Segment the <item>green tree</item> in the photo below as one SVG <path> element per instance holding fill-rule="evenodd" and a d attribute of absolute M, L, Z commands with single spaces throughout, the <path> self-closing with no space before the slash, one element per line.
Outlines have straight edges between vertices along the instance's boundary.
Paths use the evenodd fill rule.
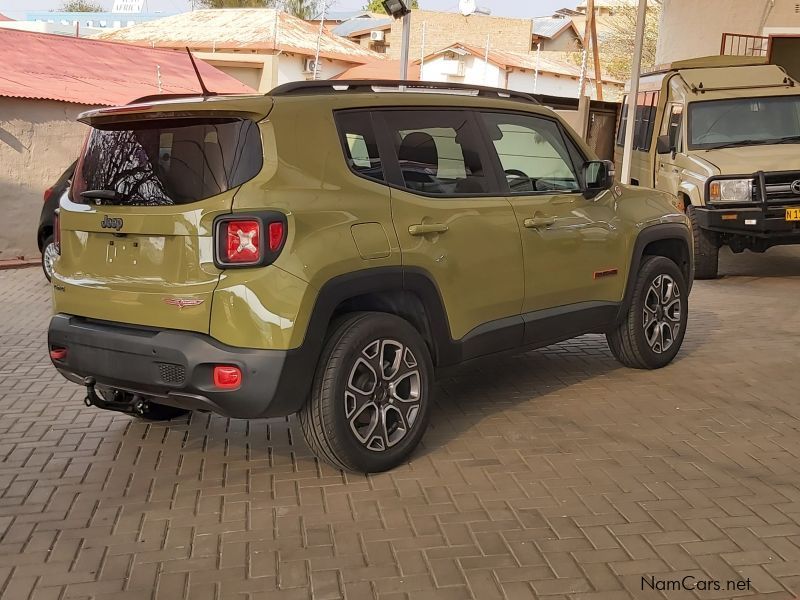
<path fill-rule="evenodd" d="M 100 4 L 86 0 L 67 0 L 60 6 L 60 11 L 67 12 L 103 12 L 103 8 Z"/>
<path fill-rule="evenodd" d="M 287 0 L 285 3 L 285 11 L 294 16 L 303 19 L 310 19 L 319 18 L 321 13 L 320 0 Z"/>
<path fill-rule="evenodd" d="M 363 8 L 363 10 L 371 12 L 380 13 L 386 13 L 381 0 L 369 0 L 367 4 Z M 419 9 L 419 0 L 411 0 L 410 5 L 411 9 Z"/>
<path fill-rule="evenodd" d="M 601 59 L 605 71 L 612 76 L 623 81 L 630 79 L 632 59 L 634 52 L 636 24 L 637 18 L 637 8 L 635 4 L 619 3 L 614 9 L 614 14 L 606 19 L 607 33 L 599 44 Z M 642 56 L 642 71 L 655 66 L 656 47 L 658 38 L 658 32 L 662 9 L 661 2 L 649 2 L 645 24 L 644 40 Z"/>

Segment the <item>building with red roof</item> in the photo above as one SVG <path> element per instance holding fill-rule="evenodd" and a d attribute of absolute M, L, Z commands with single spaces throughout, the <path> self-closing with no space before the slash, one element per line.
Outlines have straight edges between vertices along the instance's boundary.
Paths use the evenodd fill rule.
<path fill-rule="evenodd" d="M 317 79 L 328 79 L 355 66 L 381 60 L 384 56 L 331 33 L 328 29 L 278 10 L 262 8 L 245 8 L 241 9 L 211 9 L 191 11 L 98 34 L 96 38 L 150 47 L 165 48 L 182 51 L 186 47 L 191 48 L 195 55 L 246 83 L 258 91 L 265 92 L 283 83 L 314 78 L 315 62 Z"/>
<path fill-rule="evenodd" d="M 125 104 L 138 97 L 161 93 L 192 93 L 201 91 L 188 54 L 116 43 L 0 28 L 0 145 L 0 213 L 6 223 L 14 223 L 14 227 L 0 227 L 0 260 L 37 257 L 36 230 L 44 190 L 55 182 L 67 166 L 75 160 L 87 130 L 86 126 L 76 121 L 78 114 L 92 107 Z M 218 92 L 250 92 L 254 91 L 234 78 L 199 60 L 198 67 L 208 88 Z"/>

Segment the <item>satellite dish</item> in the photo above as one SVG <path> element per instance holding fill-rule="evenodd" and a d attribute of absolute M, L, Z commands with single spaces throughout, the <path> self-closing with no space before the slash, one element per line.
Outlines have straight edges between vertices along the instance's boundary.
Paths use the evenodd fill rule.
<path fill-rule="evenodd" d="M 475 13 L 477 8 L 476 0 L 459 0 L 459 10 L 463 16 L 469 16 Z"/>

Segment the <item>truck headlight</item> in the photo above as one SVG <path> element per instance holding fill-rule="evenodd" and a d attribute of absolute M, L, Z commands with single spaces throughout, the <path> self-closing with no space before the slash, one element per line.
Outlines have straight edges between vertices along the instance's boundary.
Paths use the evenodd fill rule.
<path fill-rule="evenodd" d="M 752 201 L 752 193 L 753 179 L 724 179 L 712 181 L 709 186 L 709 201 L 715 203 L 725 203 L 748 202 Z"/>

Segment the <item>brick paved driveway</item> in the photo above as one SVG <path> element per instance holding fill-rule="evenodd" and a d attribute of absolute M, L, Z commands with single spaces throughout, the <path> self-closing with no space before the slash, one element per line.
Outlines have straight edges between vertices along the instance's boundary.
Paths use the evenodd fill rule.
<path fill-rule="evenodd" d="M 587 600 L 696 597 L 694 592 L 642 592 L 641 576 L 675 580 L 687 575 L 722 581 L 723 591 L 697 594 L 700 598 L 795 598 L 800 588 L 800 251 L 775 249 L 766 255 L 724 259 L 725 279 L 697 284 L 691 300 L 691 323 L 683 350 L 675 364 L 658 372 L 627 371 L 615 364 L 601 337 L 592 336 L 509 359 L 488 361 L 441 382 L 432 426 L 411 463 L 386 474 L 367 477 L 342 473 L 313 460 L 292 418 L 248 423 L 200 414 L 164 425 L 147 423 L 82 406 L 82 390 L 58 377 L 45 358 L 45 327 L 49 311 L 48 290 L 37 269 L 0 272 L 0 592 L 3 599 L 129 598 L 245 598 L 459 599 L 530 598 Z M 750 591 L 727 591 L 726 582 L 750 578 Z"/>

